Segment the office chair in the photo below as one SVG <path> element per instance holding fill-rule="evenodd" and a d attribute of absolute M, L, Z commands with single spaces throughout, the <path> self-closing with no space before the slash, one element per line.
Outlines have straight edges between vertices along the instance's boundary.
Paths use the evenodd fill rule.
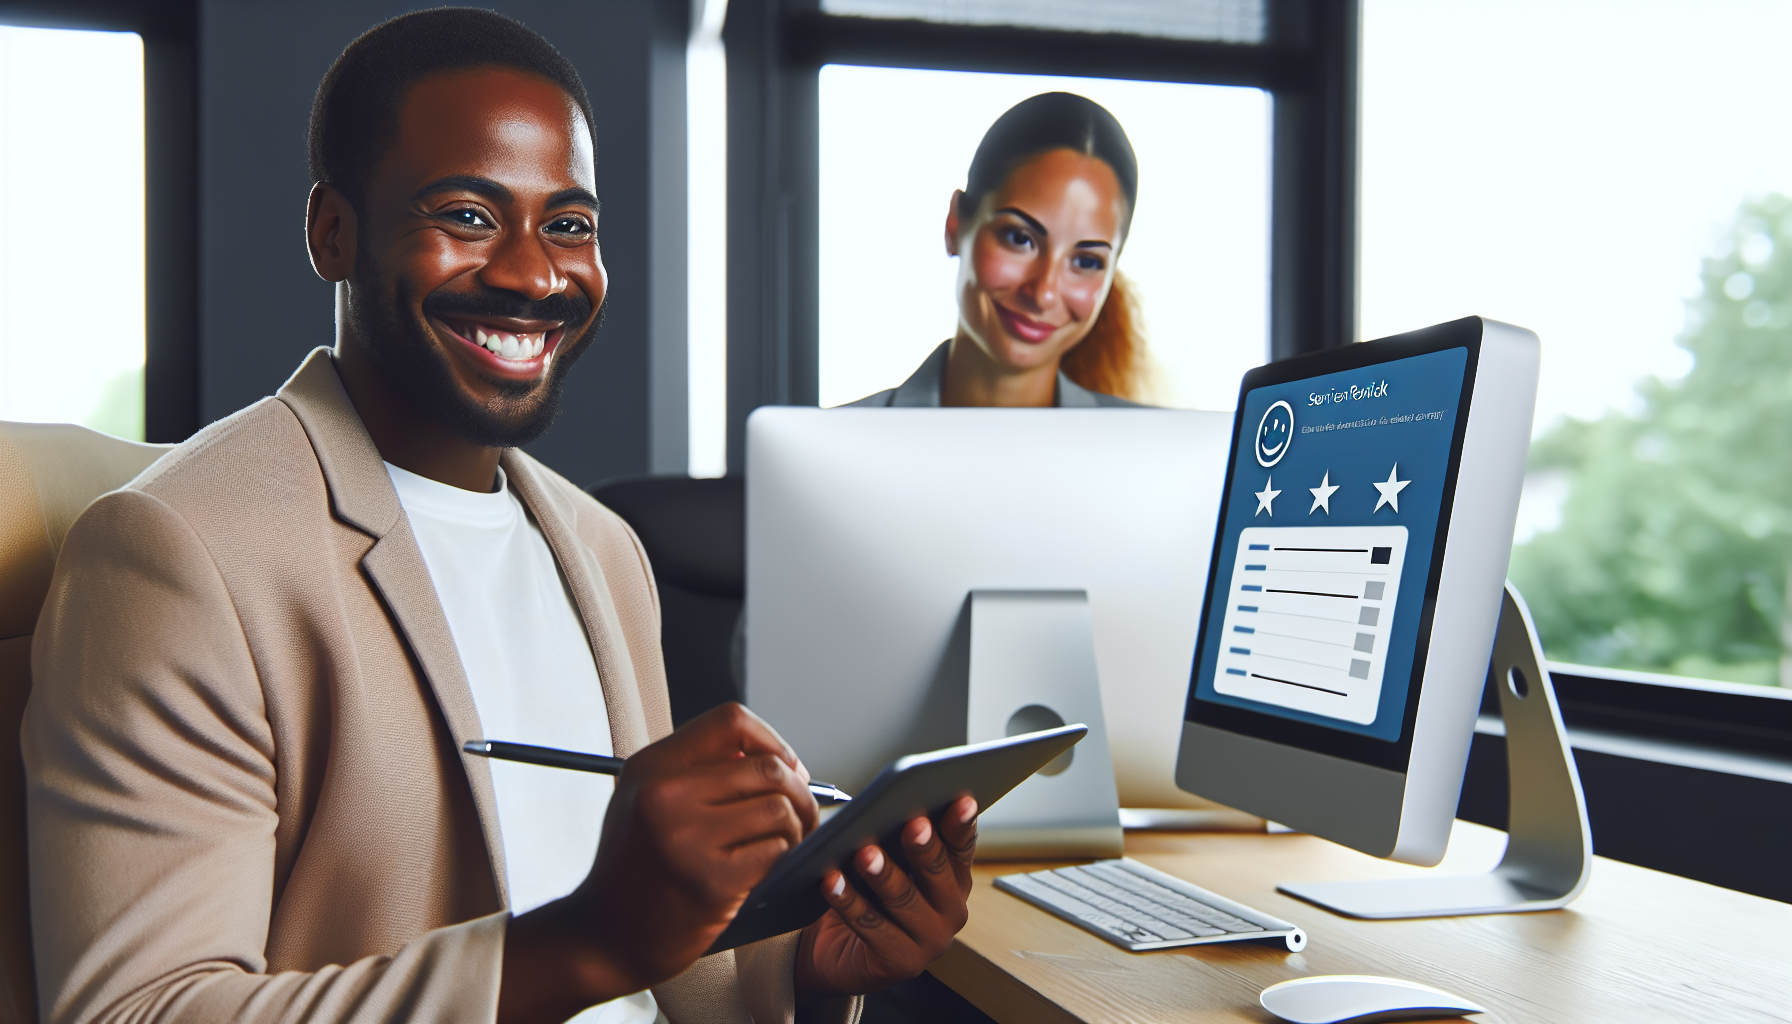
<path fill-rule="evenodd" d="M 28 897 L 25 796 L 19 737 L 22 715 L 31 686 L 30 653 L 33 633 L 48 590 L 55 561 L 71 524 L 93 499 L 130 481 L 169 449 L 165 446 L 132 443 L 77 426 L 0 422 L 0 1024 L 35 1024 L 37 1017 Z"/>
<path fill-rule="evenodd" d="M 741 619 L 744 602 L 745 491 L 743 478 L 696 479 L 679 475 L 662 475 L 608 481 L 588 487 L 588 493 L 622 517 L 635 530 L 647 552 L 659 589 L 662 623 L 662 647 L 674 722 L 680 724 L 723 702 L 742 699 L 744 644 Z"/>

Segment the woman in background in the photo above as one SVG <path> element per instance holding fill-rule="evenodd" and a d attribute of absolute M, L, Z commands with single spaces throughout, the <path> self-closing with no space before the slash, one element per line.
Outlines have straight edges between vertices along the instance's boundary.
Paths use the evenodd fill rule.
<path fill-rule="evenodd" d="M 954 192 L 946 220 L 945 239 L 948 254 L 959 257 L 957 330 L 904 384 L 850 404 L 857 406 L 937 407 L 942 406 L 1062 407 L 1132 406 L 1148 391 L 1150 370 L 1136 300 L 1114 266 L 1129 229 L 1137 191 L 1137 161 L 1125 132 L 1109 111 L 1084 97 L 1062 92 L 1033 96 L 1010 109 L 991 126 L 975 153 L 965 189 Z"/>

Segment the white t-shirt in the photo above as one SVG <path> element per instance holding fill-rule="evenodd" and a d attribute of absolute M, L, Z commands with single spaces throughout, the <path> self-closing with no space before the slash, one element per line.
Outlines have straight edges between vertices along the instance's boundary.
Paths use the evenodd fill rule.
<path fill-rule="evenodd" d="M 604 699 L 586 631 L 561 572 L 541 532 L 499 470 L 497 492 L 482 495 L 385 464 L 427 565 L 472 691 L 483 734 L 479 737 L 605 754 L 614 753 Z M 602 822 L 615 783 L 607 776 L 490 760 L 512 912 L 519 914 L 571 893 L 587 876 L 599 844 Z M 584 1024 L 648 1024 L 658 1013 L 650 992 L 592 1007 L 574 1019 Z"/>

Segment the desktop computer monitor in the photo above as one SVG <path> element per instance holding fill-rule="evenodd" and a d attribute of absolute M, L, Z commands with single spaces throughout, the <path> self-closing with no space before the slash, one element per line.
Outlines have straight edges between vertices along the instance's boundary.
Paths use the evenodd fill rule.
<path fill-rule="evenodd" d="M 1499 615 L 1531 429 L 1539 363 L 1539 340 L 1527 330 L 1476 317 L 1274 363 L 1249 371 L 1242 382 L 1186 707 L 1175 779 L 1187 791 L 1375 855 L 1425 865 L 1438 863 L 1447 843 Z"/>
<path fill-rule="evenodd" d="M 1076 629 L 1075 608 L 1052 595 L 1086 592 L 1106 736 L 1090 736 L 1073 752 L 1080 759 L 1107 743 L 1122 805 L 1155 807 L 1199 805 L 1174 785 L 1173 767 L 1230 435 L 1231 414 L 1153 409 L 813 409 L 767 407 L 747 422 L 746 701 L 793 745 L 815 776 L 854 789 L 895 757 L 967 741 L 966 620 L 970 593 L 1026 592 L 1040 597 L 1002 610 L 1043 623 L 1052 641 Z M 1063 659 L 1040 647 L 1046 675 Z M 1016 662 L 1017 687 L 1039 678 Z"/>

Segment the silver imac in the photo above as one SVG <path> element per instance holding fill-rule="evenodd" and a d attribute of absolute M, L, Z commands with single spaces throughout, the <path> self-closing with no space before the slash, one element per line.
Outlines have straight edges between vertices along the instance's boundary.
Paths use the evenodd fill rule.
<path fill-rule="evenodd" d="M 1439 862 L 1447 844 L 1496 630 L 1529 443 L 1540 355 L 1538 338 L 1529 331 L 1482 318 L 1468 318 L 1419 331 L 1278 362 L 1248 372 L 1243 380 L 1185 713 L 1175 779 L 1185 790 L 1371 854 L 1426 866 Z"/>
<path fill-rule="evenodd" d="M 1069 721 L 1093 727 L 1062 772 L 1049 768 L 1004 799 L 980 842 L 986 855 L 1117 855 L 1120 833 L 1115 805 L 1156 807 L 1200 805 L 1175 787 L 1173 768 L 1231 429 L 1231 414 L 1152 409 L 811 409 L 770 407 L 755 411 L 747 426 L 746 700 L 797 748 L 814 774 L 852 789 L 897 756 Z"/>

